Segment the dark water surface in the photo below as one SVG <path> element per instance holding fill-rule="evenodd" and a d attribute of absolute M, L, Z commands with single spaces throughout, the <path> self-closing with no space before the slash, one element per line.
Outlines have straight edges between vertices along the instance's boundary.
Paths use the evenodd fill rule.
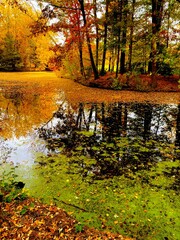
<path fill-rule="evenodd" d="M 179 156 L 176 150 L 180 147 L 180 105 L 163 105 L 143 103 L 122 103 L 120 102 L 107 104 L 103 103 L 81 103 L 74 109 L 66 102 L 59 106 L 59 110 L 54 113 L 54 117 L 46 124 L 38 130 L 40 137 L 46 141 L 48 150 L 55 151 L 63 146 L 63 152 L 70 156 L 76 154 L 78 157 L 82 155 L 88 158 L 93 158 L 97 161 L 92 166 L 88 166 L 86 170 L 85 175 L 89 172 L 95 172 L 99 175 L 117 175 L 121 174 L 129 169 L 136 171 L 140 169 L 148 169 L 150 165 L 163 160 L 170 160 L 175 161 Z"/>

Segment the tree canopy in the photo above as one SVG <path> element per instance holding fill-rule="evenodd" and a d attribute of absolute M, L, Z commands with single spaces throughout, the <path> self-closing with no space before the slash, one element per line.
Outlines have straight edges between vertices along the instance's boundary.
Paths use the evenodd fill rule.
<path fill-rule="evenodd" d="M 18 66 L 28 68 L 34 66 L 34 68 L 44 68 L 50 66 L 57 69 L 62 68 L 74 78 L 82 78 L 86 79 L 93 74 L 95 79 L 109 71 L 116 72 L 116 78 L 120 74 L 132 74 L 132 72 L 155 75 L 157 74 L 166 75 L 179 74 L 180 68 L 178 55 L 180 50 L 179 34 L 180 30 L 179 20 L 180 12 L 179 8 L 180 4 L 178 0 L 108 0 L 104 1 L 100 0 L 74 0 L 72 1 L 62 0 L 37 1 L 36 6 L 32 9 L 32 1 L 28 0 L 26 4 L 22 1 L 11 0 L 11 1 L 4 0 L 0 6 L 2 35 L 0 39 L 1 43 L 0 54 L 1 69 L 8 63 L 13 71 Z"/>
<path fill-rule="evenodd" d="M 33 27 L 35 23 L 40 17 L 41 13 L 40 11 L 36 11 L 29 5 L 24 3 L 21 5 L 14 4 L 16 3 L 12 1 L 3 0 L 0 4 L 0 29 L 1 33 L 0 40 L 0 70 L 10 71 L 25 70 L 37 70 L 44 69 L 48 64 L 50 59 L 53 55 L 53 52 L 49 49 L 52 45 L 52 33 L 35 35 L 33 31 Z"/>

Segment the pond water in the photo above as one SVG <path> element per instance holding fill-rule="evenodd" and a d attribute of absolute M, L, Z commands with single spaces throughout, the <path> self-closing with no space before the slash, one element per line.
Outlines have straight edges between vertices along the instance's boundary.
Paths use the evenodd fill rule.
<path fill-rule="evenodd" d="M 94 158 L 97 161 L 90 166 L 81 161 L 78 163 L 86 169 L 85 173 L 95 173 L 102 176 L 108 174 L 113 176 L 121 174 L 129 169 L 136 169 L 149 168 L 149 165 L 159 161 L 170 159 L 174 161 L 178 157 L 176 151 L 180 144 L 179 127 L 180 116 L 179 114 L 180 106 L 176 105 L 164 105 L 141 103 L 122 103 L 120 102 L 107 104 L 103 103 L 80 103 L 75 109 L 66 102 L 63 102 L 51 120 L 38 130 L 39 136 L 47 142 L 47 148 L 53 152 L 63 147 L 63 152 L 69 156 L 76 155 L 77 157 L 84 156 L 90 159 Z"/>
<path fill-rule="evenodd" d="M 36 152 L 46 152 L 44 142 L 39 139 L 36 128 L 50 119 L 53 113 L 58 107 L 58 101 L 61 100 L 62 94 L 58 94 L 58 85 L 56 79 L 50 76 L 43 82 L 43 75 L 39 74 L 32 74 L 32 78 L 25 74 L 19 73 L 17 80 L 12 80 L 16 75 L 7 74 L 3 75 L 4 79 L 0 81 L 1 90 L 0 91 L 0 157 L 1 161 L 11 161 L 15 163 L 22 163 L 31 164 L 34 160 Z"/>
<path fill-rule="evenodd" d="M 145 140 L 148 136 L 166 142 L 175 142 L 179 145 L 179 131 L 177 122 L 179 121 L 179 108 L 176 97 L 174 101 L 171 93 L 169 99 L 170 104 L 159 104 L 137 103 L 137 99 L 141 99 L 138 95 L 128 94 L 119 96 L 112 91 L 104 90 L 103 94 L 100 89 L 88 89 L 84 94 L 84 88 L 72 82 L 68 82 L 64 84 L 52 75 L 52 73 L 46 74 L 45 81 L 42 73 L 28 75 L 20 73 L 19 80 L 11 80 L 15 76 L 4 75 L 4 81 L 0 81 L 0 153 L 0 157 L 1 161 L 12 161 L 18 163 L 32 164 L 34 160 L 37 152 L 42 152 L 47 154 L 50 149 L 46 147 L 46 141 L 49 136 L 41 135 L 39 138 L 39 128 L 44 126 L 44 129 L 48 129 L 46 132 L 54 137 L 51 131 L 57 131 L 57 128 L 62 128 L 66 133 L 64 137 L 69 139 L 73 136 L 69 136 L 73 129 L 68 128 L 75 128 L 93 132 L 93 135 L 97 138 L 106 140 L 110 138 L 123 136 L 130 137 L 137 136 Z M 166 97 L 163 93 L 157 97 L 161 100 L 164 96 L 166 102 Z M 132 103 L 126 101 L 127 95 Z M 61 125 L 64 118 L 67 120 L 63 122 L 63 128 Z M 84 98 L 88 98 L 88 103 Z M 93 96 L 97 93 L 96 98 Z"/>
<path fill-rule="evenodd" d="M 59 79 L 50 73 L 46 75 L 38 73 L 32 75 L 20 74 L 20 80 L 12 80 L 12 76 L 4 74 L 4 80 L 0 80 L 0 155 L 1 175 L 4 170 L 5 163 L 9 163 L 13 166 L 17 166 L 17 172 L 33 195 L 43 198 L 59 199 L 58 206 L 68 200 L 67 205 L 73 207 L 72 200 L 79 206 L 87 207 L 90 196 L 96 195 L 100 190 L 92 190 L 90 184 L 94 184 L 101 180 L 114 179 L 119 176 L 135 182 L 137 177 L 144 184 L 149 184 L 154 195 L 158 191 L 154 188 L 161 188 L 158 182 L 163 170 L 167 177 L 172 178 L 168 186 L 175 191 L 179 188 L 179 167 L 178 162 L 180 158 L 179 154 L 180 138 L 180 106 L 177 93 L 158 93 L 153 95 L 146 93 L 135 93 L 119 92 L 97 89 L 90 89 L 68 80 Z M 156 163 L 168 163 L 172 165 L 171 169 L 164 165 L 160 165 L 157 180 L 156 175 L 152 170 L 152 179 L 144 173 L 143 177 L 137 174 L 157 168 Z M 114 199 L 121 197 L 124 191 L 118 180 L 111 195 L 115 194 Z M 80 221 L 86 221 L 94 223 L 94 209 L 89 221 L 84 215 L 80 217 Z M 101 182 L 103 191 L 109 188 L 109 182 Z M 112 202 L 112 210 L 109 205 L 104 218 L 108 218 L 109 210 L 115 211 Z M 80 198 L 85 192 L 84 187 L 89 193 L 86 199 Z M 114 216 L 117 216 L 116 222 L 120 221 L 121 215 L 114 212 Z M 117 188 L 121 188 L 120 195 L 116 195 Z M 97 196 L 95 201 L 104 201 Z M 102 193 L 108 198 L 107 191 Z M 150 184 L 155 178 L 157 182 Z M 139 224 L 143 229 L 145 225 Z"/>
<path fill-rule="evenodd" d="M 75 155 L 79 157 L 84 156 L 89 159 L 95 159 L 96 163 L 88 164 L 80 162 L 78 168 L 83 167 L 84 175 L 94 173 L 98 176 L 109 175 L 117 175 L 121 174 L 129 169 L 136 169 L 147 168 L 152 164 L 158 161 L 162 161 L 168 158 L 174 161 L 179 157 L 176 150 L 180 144 L 180 106 L 177 102 L 171 103 L 172 95 L 170 94 L 170 104 L 164 103 L 149 103 L 149 101 L 137 102 L 138 97 L 137 93 L 131 93 L 131 98 L 128 92 L 120 97 L 117 92 L 104 90 L 104 95 L 101 89 L 97 89 L 98 95 L 94 101 L 94 89 L 86 88 L 71 81 L 63 80 L 68 82 L 62 84 L 62 79 L 60 80 L 50 73 L 45 75 L 40 73 L 28 74 L 19 73 L 19 80 L 13 80 L 11 75 L 4 75 L 5 81 L 1 80 L 0 103 L 0 156 L 1 162 L 8 162 L 18 166 L 31 166 L 39 155 L 43 154 L 50 157 L 52 154 L 65 153 L 70 156 Z M 122 101 L 122 97 L 126 98 L 129 96 L 130 101 Z M 143 93 L 138 96 L 140 100 L 142 95 L 147 93 Z M 85 101 L 85 96 L 89 101 Z"/>

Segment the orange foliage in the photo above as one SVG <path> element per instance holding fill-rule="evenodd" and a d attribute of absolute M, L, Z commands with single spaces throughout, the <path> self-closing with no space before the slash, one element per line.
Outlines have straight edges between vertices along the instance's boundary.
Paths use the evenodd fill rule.
<path fill-rule="evenodd" d="M 1 33 L 0 40 L 1 45 L 0 48 L 0 52 L 3 51 L 6 46 L 4 42 L 7 34 L 10 34 L 12 38 L 15 42 L 14 46 L 14 50 L 20 54 L 22 68 L 28 69 L 37 68 L 44 70 L 49 60 L 53 56 L 53 52 L 49 50 L 50 46 L 52 45 L 51 41 L 51 37 L 52 33 L 48 33 L 46 36 L 42 34 L 34 37 L 31 31 L 31 27 L 37 19 L 40 13 L 34 12 L 29 5 L 24 3 L 24 8 L 27 11 L 23 11 L 17 6 L 9 5 L 8 1 L 2 0 L 0 6 L 0 12 L 1 20 L 0 29 Z"/>

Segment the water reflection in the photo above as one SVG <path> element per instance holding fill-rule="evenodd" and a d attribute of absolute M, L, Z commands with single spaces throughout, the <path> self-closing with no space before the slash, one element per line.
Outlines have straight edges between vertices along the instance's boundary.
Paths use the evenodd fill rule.
<path fill-rule="evenodd" d="M 39 129 L 40 137 L 46 140 L 48 148 L 52 150 L 58 149 L 63 146 L 62 151 L 70 157 L 74 156 L 74 159 L 79 159 L 79 156 L 85 156 L 91 159 L 95 159 L 95 163 L 89 166 L 88 172 L 96 171 L 99 175 L 108 174 L 118 175 L 130 169 L 134 171 L 141 169 L 148 168 L 158 161 L 166 160 L 170 160 L 174 161 L 179 158 L 177 149 L 180 145 L 179 138 L 179 105 L 159 105 L 132 103 L 122 103 L 120 102 L 108 104 L 103 103 L 99 104 L 91 103 L 81 103 L 74 109 L 65 102 L 59 108 L 52 119 L 43 127 Z M 78 162 L 83 166 L 87 165 L 82 161 Z"/>
<path fill-rule="evenodd" d="M 65 146 L 66 151 L 70 154 L 78 148 L 78 146 L 83 146 L 85 152 L 77 153 L 95 158 L 97 162 L 101 159 L 100 169 L 102 173 L 103 165 L 107 165 L 105 168 L 112 167 L 107 160 L 114 156 L 114 165 L 118 165 L 116 171 L 119 172 L 119 165 L 126 166 L 136 158 L 146 162 L 145 158 L 156 161 L 163 159 L 165 155 L 157 143 L 166 144 L 172 144 L 171 152 L 174 153 L 174 145 L 180 146 L 180 108 L 177 104 L 164 105 L 141 103 L 127 103 L 121 102 L 103 103 L 68 103 L 65 99 L 63 91 L 57 92 L 58 87 L 53 85 L 39 83 L 33 80 L 33 82 L 15 83 L 3 85 L 0 92 L 0 146 L 1 152 L 0 156 L 2 160 L 8 160 L 16 163 L 25 162 L 33 162 L 35 158 L 35 152 L 43 152 L 54 151 L 59 152 L 59 147 Z M 171 153 L 171 160 L 178 157 Z M 44 141 L 48 142 L 46 150 Z M 36 128 L 40 126 L 40 131 Z"/>
<path fill-rule="evenodd" d="M 0 120 L 1 124 L 0 131 L 0 135 L 4 137 L 9 138 L 14 135 L 18 137 L 24 135 L 35 126 L 39 126 L 42 123 L 46 121 L 50 118 L 52 113 L 57 107 L 54 97 L 54 93 L 45 93 L 47 92 L 42 93 L 26 92 L 26 89 L 22 90 L 21 88 L 13 88 L 9 90 L 4 90 L 0 95 Z"/>
<path fill-rule="evenodd" d="M 139 137 L 145 140 L 150 138 L 161 141 L 171 143 L 175 142 L 179 146 L 179 119 L 180 105 L 157 105 L 134 103 L 113 103 L 109 104 L 101 103 L 103 104 L 87 103 L 88 104 L 80 103 L 77 108 L 73 108 L 65 101 L 54 114 L 52 118 L 41 128 L 41 135 L 46 139 L 50 137 L 58 138 L 63 136 L 68 139 L 74 129 L 84 131 L 89 131 L 101 136 L 102 140 L 108 140 L 118 136 Z"/>
<path fill-rule="evenodd" d="M 47 154 L 47 149 L 46 149 L 44 141 L 40 140 L 35 133 L 32 133 L 27 136 L 23 137 L 23 136 L 18 138 L 14 137 L 10 139 L 6 139 L 6 140 L 1 139 L 0 144 L 1 149 L 0 156 L 0 162 L 10 162 L 14 164 L 15 166 L 20 164 L 31 165 L 34 163 L 34 159 L 36 158 L 37 154 L 38 153 L 42 153 Z"/>
<path fill-rule="evenodd" d="M 37 127 L 48 121 L 51 117 L 54 111 L 58 110 L 58 101 L 62 101 L 64 97 L 63 93 L 58 93 L 57 89 L 55 88 L 56 82 L 53 82 L 51 88 L 47 82 L 42 82 L 38 79 L 32 82 L 8 81 L 4 81 L 0 90 L 0 161 L 13 161 L 14 164 L 23 163 L 28 164 L 33 162 L 36 157 L 36 152 L 42 152 L 46 153 L 47 151 L 45 147 L 44 141 L 40 140 L 37 134 Z"/>

